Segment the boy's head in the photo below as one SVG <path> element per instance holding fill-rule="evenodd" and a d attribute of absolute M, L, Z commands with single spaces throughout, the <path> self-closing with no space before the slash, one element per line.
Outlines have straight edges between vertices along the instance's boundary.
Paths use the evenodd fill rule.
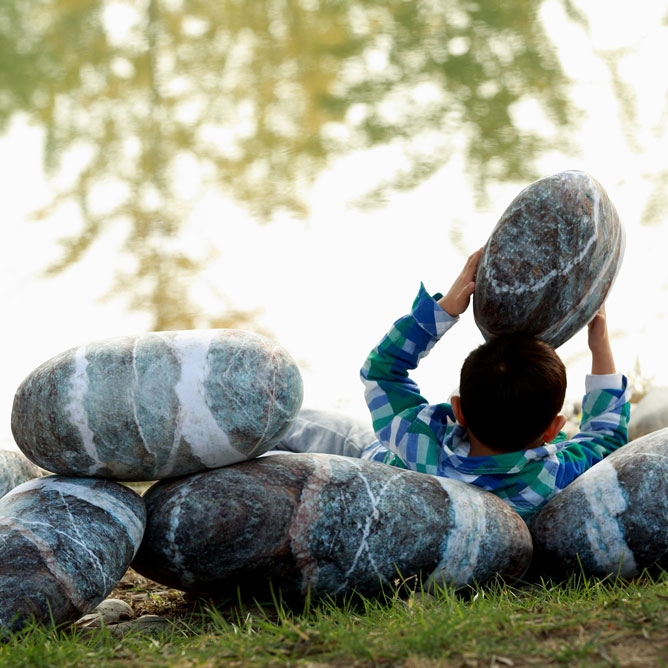
<path fill-rule="evenodd" d="M 471 352 L 462 365 L 459 390 L 461 410 L 468 428 L 478 440 L 494 450 L 506 452 L 521 450 L 534 446 L 536 441 L 544 434 L 563 406 L 566 389 L 566 368 L 553 348 L 535 337 L 525 334 L 504 334 L 492 339 Z"/>

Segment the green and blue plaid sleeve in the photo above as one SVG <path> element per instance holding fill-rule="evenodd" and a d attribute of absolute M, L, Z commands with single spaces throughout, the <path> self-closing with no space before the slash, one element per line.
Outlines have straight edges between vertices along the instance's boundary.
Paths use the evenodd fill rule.
<path fill-rule="evenodd" d="M 370 411 L 374 430 L 380 441 L 410 469 L 421 472 L 435 474 L 438 469 L 442 439 L 447 425 L 454 425 L 454 417 L 450 405 L 446 403 L 430 406 L 409 374 L 429 352 L 440 338 L 458 320 L 445 312 L 436 301 L 441 295 L 429 296 L 422 283 L 410 313 L 396 321 L 390 331 L 371 352 L 361 370 L 361 377 L 365 387 L 365 398 Z"/>
<path fill-rule="evenodd" d="M 561 464 L 556 483 L 558 489 L 562 489 L 585 471 L 628 442 L 628 427 L 630 415 L 630 391 L 627 378 L 620 373 L 606 377 L 588 376 L 587 381 L 587 391 L 583 400 L 580 432 L 570 439 L 568 443 L 558 454 Z"/>

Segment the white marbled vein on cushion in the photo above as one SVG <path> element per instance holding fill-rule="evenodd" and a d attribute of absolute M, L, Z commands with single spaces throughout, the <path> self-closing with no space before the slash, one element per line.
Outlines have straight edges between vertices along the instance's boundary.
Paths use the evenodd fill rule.
<path fill-rule="evenodd" d="M 99 456 L 94 441 L 94 432 L 90 429 L 85 409 L 85 400 L 88 389 L 88 377 L 87 373 L 88 361 L 86 355 L 86 346 L 82 345 L 77 348 L 74 355 L 75 368 L 69 380 L 67 411 L 69 415 L 71 424 L 78 430 L 85 451 L 94 462 L 99 462 Z M 88 474 L 94 474 L 99 466 L 93 463 L 88 470 Z"/>
<path fill-rule="evenodd" d="M 375 494 L 362 468 L 356 461 L 351 459 L 351 463 L 357 470 L 357 475 L 364 485 L 370 504 L 369 512 L 364 518 L 364 522 L 358 525 L 361 530 L 358 548 L 352 562 L 344 575 L 345 579 L 334 592 L 334 596 L 340 593 L 350 586 L 350 577 L 354 576 L 354 572 L 362 555 L 367 555 L 369 565 L 382 581 L 386 580 L 382 575 L 379 567 L 376 563 L 373 552 L 369 545 L 368 540 L 374 528 L 374 524 L 378 523 L 380 516 L 378 508 L 385 493 L 395 483 L 401 481 L 402 472 L 399 468 L 396 474 L 389 477 L 382 485 L 379 492 Z"/>
<path fill-rule="evenodd" d="M 128 505 L 113 496 L 113 494 L 99 488 L 93 488 L 70 481 L 57 478 L 38 478 L 22 484 L 12 490 L 3 497 L 3 501 L 14 495 L 34 490 L 54 491 L 62 495 L 69 495 L 87 502 L 103 510 L 116 519 L 126 530 L 136 552 L 141 542 L 144 532 L 144 523 L 132 510 Z"/>
<path fill-rule="evenodd" d="M 494 276 L 487 272 L 485 277 L 498 293 L 511 293 L 518 295 L 529 292 L 539 292 L 551 281 L 554 276 L 565 276 L 569 274 L 573 267 L 578 265 L 585 259 L 590 248 L 597 243 L 598 237 L 600 202 L 600 194 L 598 188 L 593 182 L 590 186 L 594 196 L 594 214 L 593 218 L 594 228 L 590 237 L 581 252 L 559 268 L 552 270 L 546 274 L 539 280 L 525 281 L 523 276 L 518 278 L 518 281 L 513 285 L 498 281 Z"/>
<path fill-rule="evenodd" d="M 608 292 L 612 289 L 621 268 L 626 245 L 626 234 L 624 226 L 618 226 L 620 242 L 619 247 L 619 254 L 612 253 L 606 254 L 605 261 L 600 271 L 601 276 L 607 275 L 608 269 L 614 260 L 616 266 L 610 282 Z M 561 336 L 561 332 L 572 326 L 572 319 L 566 319 L 553 325 L 542 332 L 541 336 L 547 339 L 556 339 Z M 590 303 L 591 298 L 599 289 L 598 281 L 592 281 L 588 289 L 583 294 L 579 300 L 578 306 Z M 597 204 L 600 197 L 597 189 L 596 193 L 597 199 Z M 590 315 L 593 319 L 595 312 Z"/>
<path fill-rule="evenodd" d="M 634 575 L 638 570 L 633 553 L 628 546 L 618 519 L 619 515 L 627 509 L 627 500 L 620 485 L 615 467 L 608 460 L 603 460 L 593 469 L 594 473 L 586 481 L 590 484 L 582 484 L 580 488 L 586 497 L 592 518 L 586 522 L 586 533 L 592 553 L 598 566 L 603 570 L 612 570 L 622 577 Z"/>
<path fill-rule="evenodd" d="M 441 561 L 428 578 L 427 587 L 444 583 L 453 584 L 459 586 L 472 583 L 478 560 L 482 538 L 485 534 L 487 526 L 485 502 L 483 494 L 458 481 L 434 477 L 449 495 L 454 521 L 454 526 L 445 537 L 441 550 Z"/>
<path fill-rule="evenodd" d="M 138 414 L 138 400 L 135 392 L 132 404 L 132 414 L 134 425 L 136 426 L 137 432 L 146 451 L 152 454 L 156 454 L 151 449 L 143 431 L 143 426 Z M 142 337 L 139 336 L 134 338 L 132 349 L 132 362 L 133 380 L 135 387 L 139 387 L 139 373 L 137 367 L 137 360 L 139 356 L 138 349 L 142 341 Z"/>
<path fill-rule="evenodd" d="M 216 330 L 199 330 L 196 335 L 188 331 L 178 333 L 171 338 L 175 353 L 181 361 L 181 376 L 174 389 L 179 399 L 180 408 L 174 442 L 175 448 L 182 438 L 191 444 L 194 455 L 208 467 L 213 468 L 222 463 L 229 464 L 246 459 L 241 452 L 236 460 L 229 456 L 235 452 L 231 446 L 228 434 L 220 428 L 207 406 L 205 382 L 211 372 L 208 360 L 208 355 L 211 342 L 216 336 Z"/>

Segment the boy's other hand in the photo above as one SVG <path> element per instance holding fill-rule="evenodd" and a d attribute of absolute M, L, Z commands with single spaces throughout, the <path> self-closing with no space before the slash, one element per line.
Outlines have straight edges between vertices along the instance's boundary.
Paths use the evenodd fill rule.
<path fill-rule="evenodd" d="M 607 326 L 605 305 L 603 305 L 588 324 L 588 341 L 590 348 L 594 345 L 595 346 L 607 337 Z"/>
<path fill-rule="evenodd" d="M 588 345 L 592 355 L 592 374 L 603 375 L 616 373 L 616 369 L 608 332 L 605 305 L 603 305 L 588 325 Z"/>
<path fill-rule="evenodd" d="M 475 279 L 477 268 L 484 248 L 481 248 L 469 256 L 464 267 L 459 275 L 455 280 L 449 291 L 442 298 L 438 300 L 438 304 L 452 317 L 457 317 L 467 309 L 470 302 L 470 298 L 474 291 L 475 287 Z"/>

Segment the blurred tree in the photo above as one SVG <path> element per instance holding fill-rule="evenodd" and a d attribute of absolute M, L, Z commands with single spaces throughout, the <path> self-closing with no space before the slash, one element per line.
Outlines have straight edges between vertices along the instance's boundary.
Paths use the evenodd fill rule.
<path fill-rule="evenodd" d="M 646 156 L 656 153 L 656 159 L 649 162 L 652 168 L 642 176 L 652 185 L 639 221 L 646 225 L 656 225 L 665 220 L 668 209 L 668 169 L 655 167 L 665 164 L 665 154 L 664 143 L 657 139 L 664 136 L 668 115 L 668 98 L 664 95 L 663 104 L 654 106 L 655 112 L 659 112 L 651 133 L 644 132 L 645 128 L 640 121 L 637 94 L 632 82 L 625 80 L 621 73 L 624 58 L 627 54 L 625 48 L 600 52 L 599 56 L 609 71 L 612 87 L 619 106 L 618 113 L 621 129 L 620 133 L 632 153 L 639 156 Z M 664 24 L 668 25 L 668 14 L 665 15 Z"/>
<path fill-rule="evenodd" d="M 83 217 L 81 230 L 64 241 L 62 258 L 49 269 L 55 273 L 78 261 L 111 223 L 123 221 L 127 227 L 126 249 L 134 264 L 120 273 L 116 288 L 130 294 L 133 307 L 153 313 L 155 330 L 202 326 L 190 308 L 189 286 L 200 268 L 182 247 L 178 236 L 192 204 L 181 194 L 184 179 L 204 185 L 215 184 L 265 221 L 281 210 L 301 217 L 307 214 L 304 192 L 315 176 L 330 160 L 350 150 L 391 143 L 404 148 L 408 165 L 366 198 L 366 205 L 380 202 L 388 189 L 413 187 L 447 162 L 457 149 L 464 152 L 469 172 L 481 193 L 489 181 L 536 179 L 532 160 L 563 138 L 573 114 L 568 102 L 565 79 L 537 15 L 542 0 L 478 0 L 190 0 L 4 0 L 0 5 L 0 124 L 21 110 L 46 128 L 46 167 L 55 172 L 66 157 L 77 156 L 79 171 L 39 215 L 45 219 L 66 202 L 76 201 Z M 519 104 L 531 99 L 542 109 L 554 133 L 551 139 L 523 128 L 514 115 Z M 215 323 L 233 325 L 243 314 L 237 313 Z"/>

